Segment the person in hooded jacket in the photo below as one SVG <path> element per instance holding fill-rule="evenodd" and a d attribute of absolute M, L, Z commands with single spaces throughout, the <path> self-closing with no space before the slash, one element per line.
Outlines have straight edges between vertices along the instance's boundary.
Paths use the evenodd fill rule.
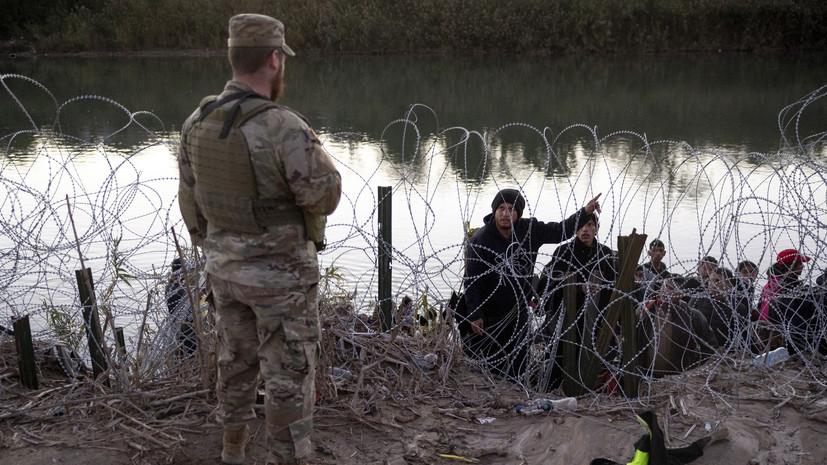
<path fill-rule="evenodd" d="M 597 335 L 601 325 L 600 313 L 608 306 L 617 274 L 616 253 L 609 247 L 599 243 L 596 237 L 599 227 L 599 219 L 595 213 L 578 216 L 577 232 L 573 239 L 557 248 L 542 272 L 537 286 L 538 292 L 541 297 L 540 312 L 545 314 L 546 318 L 541 327 L 541 332 L 545 338 L 553 344 L 557 341 L 558 331 L 566 331 L 561 322 L 564 316 L 563 297 L 566 292 L 565 280 L 573 274 L 576 290 L 576 307 L 578 311 L 575 329 L 574 340 L 578 347 L 582 344 L 588 348 L 592 337 Z M 549 389 L 563 379 L 562 363 L 563 353 L 559 350 L 551 370 Z M 617 345 L 613 343 L 608 352 L 602 355 L 609 361 L 617 355 Z"/>
<path fill-rule="evenodd" d="M 817 349 L 817 317 L 815 299 L 812 288 L 801 279 L 805 263 L 811 259 L 794 249 L 786 249 L 778 254 L 776 263 L 768 270 L 768 282 L 762 291 L 762 296 L 760 321 L 767 321 L 776 328 L 781 338 L 771 339 L 765 350 L 771 350 L 783 344 L 792 354 Z"/>
<path fill-rule="evenodd" d="M 533 288 L 534 268 L 539 249 L 544 244 L 559 243 L 574 235 L 579 218 L 600 211 L 599 194 L 576 213 L 560 223 L 539 221 L 535 218 L 523 218 L 525 200 L 520 192 L 514 189 L 503 189 L 496 194 L 492 204 L 492 212 L 484 217 L 484 225 L 469 240 L 466 250 L 466 263 L 464 281 L 466 315 L 458 315 L 461 329 L 464 323 L 469 329 L 463 336 L 466 351 L 473 357 L 481 361 L 494 373 L 519 379 L 524 369 L 528 343 L 528 310 L 535 293 Z"/>
<path fill-rule="evenodd" d="M 186 357 L 191 357 L 195 355 L 197 340 L 195 330 L 191 305 L 185 285 L 185 277 L 182 270 L 183 266 L 182 262 L 180 258 L 175 258 L 171 264 L 171 273 L 165 291 L 166 301 L 170 315 L 176 326 L 176 338 L 180 350 L 176 351 Z"/>
<path fill-rule="evenodd" d="M 588 296 L 596 296 L 600 309 L 606 306 L 611 295 L 611 288 L 616 278 L 616 253 L 609 247 L 597 241 L 596 236 L 599 229 L 599 218 L 594 213 L 579 216 L 576 234 L 573 239 L 557 248 L 542 272 L 538 286 L 539 294 L 551 296 L 543 309 L 548 313 L 556 313 L 562 303 L 564 290 L 562 284 L 567 275 L 574 273 L 577 277 L 578 288 L 577 297 L 577 308 L 582 308 Z"/>

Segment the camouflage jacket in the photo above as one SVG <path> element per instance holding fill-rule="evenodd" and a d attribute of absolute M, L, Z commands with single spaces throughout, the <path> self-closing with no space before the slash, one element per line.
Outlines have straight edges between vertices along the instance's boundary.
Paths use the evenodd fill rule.
<path fill-rule="evenodd" d="M 179 204 L 183 218 L 194 244 L 201 246 L 206 257 L 206 271 L 223 279 L 253 286 L 270 287 L 288 287 L 309 285 L 318 282 L 319 276 L 316 252 L 313 242 L 307 240 L 303 224 L 292 223 L 266 227 L 261 234 L 247 234 L 223 230 L 209 224 L 201 212 L 195 198 L 196 179 L 188 155 L 188 133 L 200 116 L 200 109 L 196 109 L 183 124 L 178 158 L 179 172 Z M 315 133 L 297 114 L 283 107 L 263 111 L 239 127 L 247 142 L 259 194 L 262 198 L 293 199 L 299 208 L 318 215 L 329 215 L 335 210 L 341 195 L 341 178 L 330 155 L 323 149 Z M 241 91 L 252 91 L 251 87 L 235 81 L 228 81 L 220 97 Z"/>

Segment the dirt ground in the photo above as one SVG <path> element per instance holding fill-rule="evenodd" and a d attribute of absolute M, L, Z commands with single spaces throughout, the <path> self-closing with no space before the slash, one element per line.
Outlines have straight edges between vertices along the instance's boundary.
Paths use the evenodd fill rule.
<path fill-rule="evenodd" d="M 515 404 L 527 400 L 521 392 L 507 382 L 491 381 L 472 369 L 461 369 L 454 389 L 406 398 L 399 393 L 382 390 L 367 403 L 354 403 L 343 385 L 335 401 L 316 404 L 313 464 L 367 465 L 372 464 L 586 464 L 602 456 L 624 464 L 632 459 L 634 443 L 645 431 L 633 414 L 651 406 L 657 414 L 668 447 L 681 447 L 708 434 L 707 430 L 726 430 L 728 439 L 709 445 L 695 464 L 763 465 L 768 464 L 822 464 L 827 463 L 827 403 L 818 384 L 806 379 L 804 363 L 791 358 L 782 370 L 740 369 L 733 366 L 703 367 L 695 371 L 642 386 L 642 399 L 626 400 L 617 396 L 594 395 L 579 399 L 576 408 L 528 416 L 516 414 Z M 0 464 L 34 465 L 45 464 L 219 464 L 221 430 L 214 422 L 214 408 L 207 394 L 179 400 L 174 408 L 160 408 L 147 414 L 151 419 L 175 418 L 166 425 L 125 413 L 129 399 L 93 400 L 50 414 L 45 409 L 23 415 L 0 415 Z M 253 439 L 247 449 L 247 464 L 265 464 L 267 456 L 261 420 L 251 425 Z M 4 385 L 5 401 L 19 402 L 23 389 Z"/>
<path fill-rule="evenodd" d="M 449 336 L 414 337 L 397 334 L 369 334 L 325 323 L 316 380 L 318 398 L 314 414 L 312 464 L 369 465 L 442 464 L 587 465 L 595 458 L 607 458 L 623 464 L 633 459 L 634 444 L 646 431 L 635 414 L 652 408 L 663 431 L 666 447 L 678 449 L 710 434 L 727 438 L 708 445 L 696 465 L 821 465 L 827 462 L 827 359 L 816 354 L 804 359 L 797 355 L 774 367 L 750 367 L 750 361 L 722 355 L 693 370 L 659 379 L 643 378 L 635 398 L 595 391 L 577 399 L 576 406 L 528 415 L 518 414 L 516 406 L 538 399 L 524 388 L 481 371 L 450 343 Z M 162 376 L 148 372 L 129 381 L 111 375 L 109 388 L 82 375 L 70 380 L 49 357 L 50 350 L 38 351 L 41 380 L 37 391 L 21 387 L 12 337 L 0 341 L 0 464 L 30 465 L 53 464 L 166 464 L 203 465 L 220 463 L 222 429 L 216 424 L 216 404 L 209 370 L 195 357 L 168 363 Z M 268 456 L 260 409 L 258 419 L 251 424 L 252 439 L 247 448 L 247 465 L 265 464 Z M 542 396 L 554 400 L 563 392 L 553 391 Z"/>

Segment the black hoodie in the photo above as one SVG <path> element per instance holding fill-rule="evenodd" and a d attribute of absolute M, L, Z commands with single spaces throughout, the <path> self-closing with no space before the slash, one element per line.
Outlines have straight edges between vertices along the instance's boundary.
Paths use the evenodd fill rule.
<path fill-rule="evenodd" d="M 472 236 L 466 249 L 465 296 L 468 312 L 468 320 L 473 321 L 483 317 L 485 327 L 501 319 L 518 303 L 526 306 L 533 296 L 532 285 L 535 263 L 539 248 L 545 244 L 562 242 L 574 236 L 579 214 L 585 214 L 585 209 L 582 209 L 561 223 L 551 222 L 545 223 L 533 218 L 520 218 L 513 225 L 511 237 L 506 238 L 498 231 L 493 219 L 493 212 L 484 218 L 484 226 Z"/>
<path fill-rule="evenodd" d="M 617 275 L 616 266 L 616 255 L 608 246 L 598 243 L 596 237 L 592 246 L 588 246 L 576 237 L 570 242 L 562 245 L 555 250 L 551 259 L 543 270 L 538 287 L 538 291 L 551 302 L 546 305 L 546 312 L 554 313 L 562 302 L 563 290 L 562 284 L 566 273 L 576 273 L 576 283 L 581 284 L 590 282 L 592 275 L 598 272 L 602 279 L 598 283 L 602 289 L 599 302 L 601 308 L 607 304 Z M 585 301 L 585 294 L 578 285 L 577 296 L 577 308 L 582 308 Z"/>

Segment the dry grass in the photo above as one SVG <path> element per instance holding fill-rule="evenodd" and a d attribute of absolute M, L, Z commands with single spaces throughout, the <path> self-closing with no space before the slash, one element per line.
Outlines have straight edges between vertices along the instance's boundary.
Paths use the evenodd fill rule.
<path fill-rule="evenodd" d="M 0 346 L 0 447 L 41 446 L 60 446 L 105 449 L 140 454 L 152 452 L 153 457 L 173 457 L 184 445 L 186 435 L 203 434 L 204 428 L 215 428 L 216 399 L 212 388 L 203 388 L 203 375 L 215 368 L 203 368 L 196 357 L 182 359 L 176 355 L 178 348 L 171 347 L 164 367 L 153 366 L 152 372 L 140 375 L 125 368 L 127 383 L 113 369 L 103 375 L 109 382 L 108 386 L 87 376 L 68 379 L 47 343 L 37 343 L 40 390 L 32 391 L 19 385 L 14 337 L 4 337 Z M 316 383 L 319 399 L 316 410 L 316 421 L 320 428 L 333 424 L 356 424 L 379 431 L 395 428 L 418 415 L 406 405 L 435 405 L 443 415 L 469 420 L 490 409 L 512 409 L 521 394 L 512 384 L 477 373 L 470 373 L 462 362 L 464 356 L 453 341 L 456 336 L 449 325 L 441 324 L 426 336 L 391 331 L 387 333 L 368 332 L 364 319 L 340 304 L 332 307 L 323 304 L 321 351 Z M 404 411 L 390 419 L 376 413 L 388 412 L 390 403 Z M 66 421 L 85 434 L 66 436 Z M 198 339 L 208 347 L 214 347 L 210 329 L 207 335 Z M 207 349 L 204 358 L 212 359 L 215 351 Z M 3 429 L 15 432 L 14 437 L 2 435 Z M 352 375 L 345 378 L 339 370 L 345 370 Z"/>
<path fill-rule="evenodd" d="M 442 322 L 429 332 L 413 334 L 397 329 L 383 334 L 370 329 L 364 316 L 354 313 L 344 299 L 322 302 L 322 337 L 316 384 L 319 396 L 314 417 L 317 431 L 328 432 L 327 439 L 361 428 L 382 436 L 412 437 L 427 416 L 469 426 L 459 433 L 470 434 L 480 418 L 490 417 L 504 419 L 515 416 L 514 406 L 536 395 L 477 369 L 462 353 L 453 325 Z M 127 369 L 127 385 L 109 372 L 109 387 L 83 376 L 68 380 L 48 349 L 37 350 L 41 388 L 34 392 L 19 386 L 13 337 L 4 337 L 0 346 L 0 448 L 68 446 L 74 448 L 110 451 L 141 458 L 142 463 L 179 461 L 183 451 L 193 448 L 193 437 L 205 439 L 207 433 L 221 431 L 215 423 L 216 401 L 212 387 L 203 386 L 205 369 L 195 357 L 181 360 L 170 347 L 166 364 L 140 376 Z M 574 414 L 603 422 L 629 416 L 629 412 L 652 406 L 662 418 L 674 417 L 673 423 L 663 420 L 666 433 L 686 439 L 698 421 L 722 422 L 746 402 L 770 403 L 777 409 L 786 406 L 822 418 L 824 357 L 810 360 L 794 359 L 775 369 L 747 369 L 742 361 L 721 357 L 689 372 L 665 378 L 643 380 L 639 398 L 632 399 L 595 392 L 581 398 Z M 453 446 L 456 452 L 478 457 L 503 451 L 474 450 L 465 444 Z M 212 359 L 213 333 L 207 325 L 207 334 L 200 339 L 206 350 L 205 359 Z M 432 443 L 409 453 L 434 460 L 437 449 Z M 67 434 L 68 425 L 83 434 Z"/>

